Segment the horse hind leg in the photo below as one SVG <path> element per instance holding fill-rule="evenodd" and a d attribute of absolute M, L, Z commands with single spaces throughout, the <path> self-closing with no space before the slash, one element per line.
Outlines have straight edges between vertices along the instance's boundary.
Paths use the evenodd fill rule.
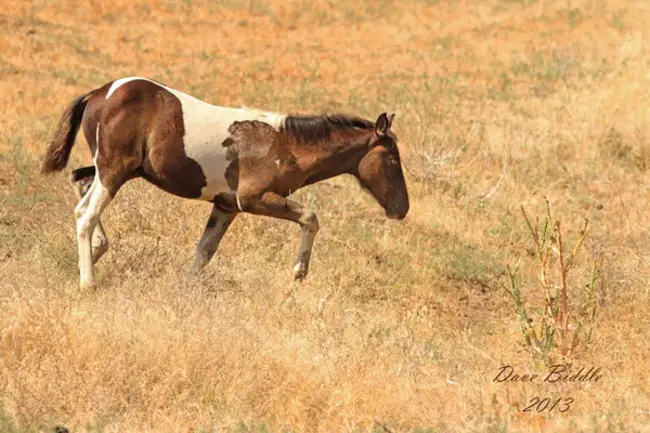
<path fill-rule="evenodd" d="M 77 206 L 75 210 L 75 215 L 77 222 L 77 233 L 79 260 L 80 278 L 80 287 L 83 289 L 96 286 L 93 273 L 92 250 L 92 238 L 94 230 L 98 225 L 101 214 L 112 199 L 109 189 L 104 186 L 99 179 L 99 177 L 95 177 L 89 190 Z"/>
<path fill-rule="evenodd" d="M 80 201 L 86 196 L 95 178 L 95 166 L 90 166 L 72 171 L 71 180 L 73 182 L 75 194 Z M 100 219 L 93 232 L 91 240 L 91 244 L 92 264 L 94 265 L 108 250 L 109 243 L 104 229 Z"/>

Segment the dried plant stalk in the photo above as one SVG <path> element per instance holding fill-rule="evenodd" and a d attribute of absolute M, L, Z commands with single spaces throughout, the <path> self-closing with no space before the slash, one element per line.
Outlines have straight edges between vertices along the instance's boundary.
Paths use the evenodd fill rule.
<path fill-rule="evenodd" d="M 584 242 L 588 226 L 587 218 L 575 244 L 567 256 L 564 244 L 564 237 L 561 222 L 552 218 L 550 203 L 546 199 L 546 214 L 539 230 L 537 218 L 534 225 L 522 205 L 521 211 L 531 236 L 539 269 L 540 288 L 544 291 L 544 305 L 541 313 L 533 317 L 528 314 L 521 298 L 521 291 L 518 276 L 519 263 L 513 268 L 508 267 L 509 285 L 508 290 L 514 300 L 515 308 L 526 345 L 531 350 L 534 360 L 547 364 L 556 353 L 564 360 L 571 358 L 580 344 L 584 350 L 590 342 L 596 315 L 597 305 L 596 281 L 598 277 L 598 263 L 594 261 L 590 280 L 586 285 L 582 294 L 584 299 L 578 311 L 572 314 L 572 306 L 577 300 L 571 302 L 570 273 L 576 258 Z M 555 275 L 559 276 L 558 281 L 551 281 L 548 276 L 553 274 L 550 267 L 555 267 Z M 556 261 L 549 260 L 552 254 L 558 255 Z M 586 331 L 586 338 L 581 341 L 581 334 Z M 549 227 L 553 227 L 553 234 L 549 236 Z M 539 324 L 537 330 L 534 325 L 535 321 Z"/>

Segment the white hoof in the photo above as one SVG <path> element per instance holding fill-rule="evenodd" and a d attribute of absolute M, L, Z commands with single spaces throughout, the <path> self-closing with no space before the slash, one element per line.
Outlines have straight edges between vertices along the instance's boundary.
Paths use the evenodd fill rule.
<path fill-rule="evenodd" d="M 84 291 L 89 290 L 96 290 L 97 288 L 97 286 L 95 282 L 93 281 L 81 281 L 79 285 L 80 290 Z"/>
<path fill-rule="evenodd" d="M 308 272 L 308 265 L 302 262 L 297 262 L 293 269 L 294 275 L 294 280 L 301 280 L 305 278 Z"/>

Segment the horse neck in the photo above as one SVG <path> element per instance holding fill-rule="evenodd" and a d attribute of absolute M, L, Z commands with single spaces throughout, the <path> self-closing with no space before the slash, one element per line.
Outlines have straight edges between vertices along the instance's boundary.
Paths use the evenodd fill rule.
<path fill-rule="evenodd" d="M 343 174 L 355 174 L 361 160 L 369 150 L 368 143 L 372 136 L 372 132 L 366 130 L 351 129 L 347 130 L 334 131 L 328 140 L 321 140 L 309 143 L 303 143 L 301 147 L 309 150 L 302 159 L 304 169 L 309 175 L 306 185 Z"/>

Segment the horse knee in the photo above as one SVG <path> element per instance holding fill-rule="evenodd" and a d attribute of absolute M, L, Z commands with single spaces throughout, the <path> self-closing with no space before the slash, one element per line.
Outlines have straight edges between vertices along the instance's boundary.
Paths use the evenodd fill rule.
<path fill-rule="evenodd" d="M 314 211 L 306 211 L 301 218 L 301 223 L 311 232 L 315 234 L 319 229 L 319 224 L 318 219 Z"/>
<path fill-rule="evenodd" d="M 83 239 L 90 239 L 93 231 L 99 221 L 99 217 L 96 215 L 87 215 L 83 214 L 77 218 L 77 236 Z"/>
<path fill-rule="evenodd" d="M 82 206 L 82 204 L 81 202 L 75 207 L 74 212 L 74 216 L 76 221 L 79 222 L 79 221 L 83 216 L 86 210 L 86 206 Z"/>

